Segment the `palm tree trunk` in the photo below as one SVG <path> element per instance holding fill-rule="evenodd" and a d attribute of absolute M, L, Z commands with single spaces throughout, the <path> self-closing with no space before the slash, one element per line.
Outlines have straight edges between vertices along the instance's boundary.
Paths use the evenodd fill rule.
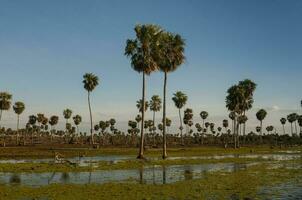
<path fill-rule="evenodd" d="M 163 154 L 162 156 L 164 160 L 167 156 L 166 145 L 167 147 L 166 142 L 166 94 L 167 78 L 167 74 L 165 71 L 164 76 L 164 89 L 163 94 L 164 92 L 163 97 L 164 95 L 163 104 Z"/>
<path fill-rule="evenodd" d="M 18 146 L 19 140 L 19 115 L 17 115 L 17 131 L 16 142 Z"/>
<path fill-rule="evenodd" d="M 263 143 L 262 138 L 262 119 L 260 122 L 260 143 L 262 144 Z"/>
<path fill-rule="evenodd" d="M 282 127 L 283 125 L 283 132 L 285 136 L 285 128 L 283 123 Z"/>
<path fill-rule="evenodd" d="M 293 135 L 293 130 L 292 121 L 291 124 L 291 135 Z"/>
<path fill-rule="evenodd" d="M 297 135 L 297 121 L 293 122 L 295 123 L 295 132 Z"/>
<path fill-rule="evenodd" d="M 233 131 L 234 143 L 234 147 L 236 150 L 236 145 L 237 141 L 236 140 L 236 127 L 235 129 L 236 125 L 236 116 L 233 121 L 233 125 L 234 129 Z"/>
<path fill-rule="evenodd" d="M 0 121 L 1 123 L 2 113 L 2 108 L 0 111 Z M 0 123 L 0 127 L 1 129 L 1 125 Z"/>
<path fill-rule="evenodd" d="M 143 79 L 142 96 L 142 108 L 141 113 L 142 111 L 141 129 L 141 136 L 140 140 L 139 155 L 136 157 L 139 159 L 143 159 L 144 149 L 144 127 L 143 129 L 144 125 L 145 111 L 145 73 L 143 70 Z"/>
<path fill-rule="evenodd" d="M 153 141 L 153 146 L 155 146 L 155 137 L 156 133 L 155 126 L 155 111 L 153 111 L 153 139 L 152 137 Z"/>
<path fill-rule="evenodd" d="M 181 145 L 183 145 L 183 134 L 182 121 L 181 113 L 181 109 L 179 109 L 179 113 L 180 125 L 181 139 Z"/>
<path fill-rule="evenodd" d="M 93 135 L 93 131 L 92 116 L 91 110 L 90 99 L 90 93 L 88 90 L 88 103 L 89 107 L 90 119 L 90 129 L 91 137 L 90 144 L 93 145 L 94 143 Z"/>

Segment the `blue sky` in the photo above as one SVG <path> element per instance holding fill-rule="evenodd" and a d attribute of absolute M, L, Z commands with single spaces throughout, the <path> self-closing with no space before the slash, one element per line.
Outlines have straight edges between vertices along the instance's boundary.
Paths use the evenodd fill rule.
<path fill-rule="evenodd" d="M 41 112 L 51 115 L 55 114 L 61 117 L 63 108 L 71 108 L 75 114 L 80 114 L 84 117 L 83 130 L 87 127 L 88 116 L 87 97 L 82 85 L 82 77 L 85 72 L 93 72 L 100 77 L 100 84 L 93 93 L 92 100 L 93 112 L 95 121 L 103 120 L 113 117 L 118 120 L 120 128 L 125 128 L 126 121 L 138 114 L 134 102 L 141 97 L 141 76 L 131 69 L 129 60 L 123 55 L 126 39 L 134 37 L 133 27 L 139 23 L 155 23 L 169 31 L 181 34 L 186 40 L 186 62 L 175 72 L 168 77 L 168 115 L 173 119 L 177 120 L 177 112 L 171 100 L 172 94 L 177 90 L 182 90 L 190 97 L 187 106 L 194 109 L 195 121 L 199 120 L 199 111 L 206 110 L 210 113 L 209 120 L 221 125 L 221 121 L 227 114 L 224 103 L 227 88 L 241 80 L 247 78 L 254 80 L 258 85 L 255 95 L 254 109 L 249 112 L 249 127 L 253 127 L 257 122 L 254 116 L 255 111 L 260 108 L 265 108 L 270 111 L 265 124 L 279 126 L 279 118 L 291 112 L 301 112 L 299 106 L 301 98 L 302 72 L 302 1 L 298 0 L 255 0 L 205 1 L 195 0 L 181 1 L 165 0 L 143 1 L 136 0 L 80 1 L 74 0 L 56 1 L 30 0 L 24 1 L 0 0 L 0 91 L 10 91 L 13 95 L 13 101 L 25 101 L 27 108 L 22 120 L 24 124 L 29 114 Z M 147 91 L 149 99 L 153 94 L 162 94 L 162 73 L 154 73 L 148 79 Z M 16 118 L 12 111 L 4 113 L 3 123 L 14 128 Z M 178 122 L 174 121 L 173 125 L 178 127 Z"/>

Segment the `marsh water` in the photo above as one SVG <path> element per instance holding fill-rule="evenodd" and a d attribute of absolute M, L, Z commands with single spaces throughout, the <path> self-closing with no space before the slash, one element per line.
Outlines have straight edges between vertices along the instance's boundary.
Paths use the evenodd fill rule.
<path fill-rule="evenodd" d="M 172 165 L 168 166 L 162 166 L 156 165 L 135 169 L 113 170 L 94 170 L 86 172 L 62 172 L 24 173 L 6 173 L 0 172 L 0 184 L 11 185 L 11 186 L 22 185 L 33 187 L 43 186 L 55 183 L 58 184 L 87 184 L 94 183 L 99 184 L 111 182 L 119 182 L 130 181 L 142 184 L 167 184 L 183 180 L 198 179 L 203 178 L 207 173 L 215 171 L 230 172 L 234 172 L 240 170 L 245 170 L 252 165 L 258 164 L 255 162 L 251 162 L 247 164 L 230 163 L 198 164 Z M 238 154 L 216 155 L 209 156 L 175 157 L 167 158 L 171 160 L 186 159 L 213 159 L 236 158 L 260 158 L 265 160 L 270 163 L 272 168 L 284 167 L 287 168 L 302 168 L 302 162 L 295 162 L 295 164 L 276 162 L 272 161 L 281 161 L 285 160 L 298 159 L 302 161 L 302 155 L 299 153 L 292 153 L 284 152 L 279 154 L 246 154 L 242 155 Z M 80 166 L 91 166 L 98 165 L 100 161 L 105 161 L 113 164 L 119 162 L 123 162 L 127 160 L 133 160 L 136 158 L 132 156 L 122 156 L 111 155 L 107 156 L 76 157 L 68 159 L 70 161 L 76 163 Z M 302 194 L 300 191 L 300 185 L 290 182 L 292 183 L 285 183 L 272 188 L 262 188 L 260 191 L 261 195 L 266 196 L 272 196 L 271 192 L 275 190 L 283 192 L 280 199 L 297 199 L 302 198 Z M 0 163 L 55 163 L 54 159 L 30 159 L 12 160 L 0 160 Z M 160 158 L 149 158 L 149 160 L 155 160 Z"/>

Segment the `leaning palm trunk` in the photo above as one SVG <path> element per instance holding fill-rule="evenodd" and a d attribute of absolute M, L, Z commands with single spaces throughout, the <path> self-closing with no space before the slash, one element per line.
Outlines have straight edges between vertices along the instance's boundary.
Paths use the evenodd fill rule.
<path fill-rule="evenodd" d="M 88 90 L 88 103 L 89 107 L 90 119 L 90 129 L 91 137 L 90 144 L 93 145 L 94 144 L 93 133 L 92 117 L 91 109 L 90 100 L 90 93 Z"/>
<path fill-rule="evenodd" d="M 139 159 L 143 159 L 144 149 L 144 125 L 145 109 L 145 73 L 143 70 L 143 79 L 142 96 L 142 108 L 141 113 L 142 111 L 141 129 L 141 136 L 140 140 L 139 155 L 136 157 Z"/>
<path fill-rule="evenodd" d="M 164 160 L 167 156 L 167 154 L 166 147 L 167 149 L 166 140 L 166 94 L 167 78 L 167 74 L 165 71 L 164 80 L 164 89 L 163 93 L 164 97 L 163 102 L 163 154 L 162 156 Z"/>

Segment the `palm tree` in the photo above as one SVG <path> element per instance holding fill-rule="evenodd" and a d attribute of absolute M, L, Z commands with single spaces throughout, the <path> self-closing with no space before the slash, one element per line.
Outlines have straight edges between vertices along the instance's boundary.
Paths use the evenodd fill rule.
<path fill-rule="evenodd" d="M 67 110 L 66 108 L 63 112 L 63 115 L 66 120 L 66 124 L 68 124 L 68 120 L 71 118 L 72 114 L 72 110 L 67 108 Z"/>
<path fill-rule="evenodd" d="M 176 91 L 178 92 L 174 93 L 174 97 L 172 99 L 176 107 L 177 109 L 178 107 L 179 115 L 180 125 L 181 139 L 181 143 L 183 146 L 183 134 L 182 132 L 183 128 L 182 123 L 181 110 L 185 105 L 188 99 L 187 95 L 180 91 Z"/>
<path fill-rule="evenodd" d="M 149 106 L 149 102 L 147 101 L 146 100 L 144 106 L 142 102 L 143 102 L 141 99 L 136 102 L 136 106 L 139 111 L 139 112 L 143 112 L 142 111 L 144 107 L 144 112 L 146 112 L 147 111 Z"/>
<path fill-rule="evenodd" d="M 54 131 L 54 126 L 58 124 L 59 118 L 58 116 L 51 116 L 49 122 L 49 123 L 51 127 L 50 134 L 51 132 L 51 142 L 53 138 L 53 135 L 52 135 Z"/>
<path fill-rule="evenodd" d="M 285 134 L 285 124 L 287 120 L 285 119 L 287 118 L 281 118 L 280 121 L 283 127 L 283 134 Z"/>
<path fill-rule="evenodd" d="M 267 113 L 264 109 L 260 109 L 256 114 L 256 118 L 260 121 L 260 129 L 261 127 L 260 132 L 260 140 L 262 144 L 262 123 L 265 118 L 267 114 Z"/>
<path fill-rule="evenodd" d="M 18 143 L 19 134 L 19 120 L 20 116 L 23 112 L 25 109 L 25 104 L 22 102 L 15 102 L 14 106 L 13 107 L 14 112 L 17 114 L 17 134 L 16 141 L 18 145 L 19 141 Z"/>
<path fill-rule="evenodd" d="M 233 135 L 235 135 L 235 121 L 236 113 L 232 111 L 232 112 L 229 113 L 229 117 L 233 122 L 232 123 L 232 127 Z"/>
<path fill-rule="evenodd" d="M 1 123 L 2 113 L 5 110 L 6 111 L 10 109 L 11 105 L 12 95 L 7 92 L 0 92 L 0 121 Z M 1 129 L 1 125 L 0 127 Z"/>
<path fill-rule="evenodd" d="M 200 115 L 201 119 L 202 117 L 203 123 L 202 129 L 206 128 L 203 126 L 205 125 L 204 122 L 207 118 L 209 114 L 207 114 L 209 113 L 205 111 L 201 111 Z"/>
<path fill-rule="evenodd" d="M 227 135 L 227 129 L 229 124 L 227 119 L 224 119 L 222 125 L 223 123 L 223 127 L 224 127 L 226 132 L 225 132 Z"/>
<path fill-rule="evenodd" d="M 90 117 L 90 128 L 91 138 L 90 143 L 93 144 L 94 144 L 93 135 L 93 128 L 92 115 L 90 101 L 90 94 L 95 88 L 99 83 L 99 77 L 91 73 L 86 73 L 85 75 L 84 73 L 83 80 L 84 78 L 83 82 L 85 90 L 88 92 L 88 102 Z"/>
<path fill-rule="evenodd" d="M 248 79 L 246 79 L 244 80 L 239 82 L 238 85 L 238 86 L 243 88 L 244 97 L 243 108 L 243 115 L 245 115 L 247 110 L 251 109 L 254 101 L 253 99 L 253 95 L 257 85 L 252 81 Z M 243 124 L 243 135 L 245 135 L 246 124 L 246 120 Z"/>
<path fill-rule="evenodd" d="M 156 112 L 160 111 L 161 107 L 161 100 L 159 96 L 158 95 L 154 95 L 151 97 L 150 106 L 150 110 L 153 111 L 153 134 L 155 134 L 155 116 Z"/>
<path fill-rule="evenodd" d="M 239 128 L 239 124 L 238 122 L 236 126 L 237 116 L 238 115 L 240 116 L 243 112 L 243 105 L 245 100 L 243 88 L 237 85 L 232 85 L 227 91 L 228 94 L 226 98 L 226 107 L 229 111 L 233 111 L 235 115 L 234 120 L 234 147 L 236 148 L 238 147 L 237 142 L 238 132 Z M 239 141 L 239 138 L 238 139 Z"/>
<path fill-rule="evenodd" d="M 178 34 L 174 34 L 167 32 L 166 32 L 162 34 L 160 39 L 159 48 L 160 53 L 158 55 L 160 66 L 159 64 L 160 72 L 161 70 L 164 74 L 164 78 L 163 99 L 163 120 L 164 118 L 163 125 L 163 159 L 167 158 L 166 145 L 166 102 L 167 80 L 167 74 L 173 72 L 185 61 L 184 50 L 185 43 L 183 38 Z"/>
<path fill-rule="evenodd" d="M 75 115 L 73 118 L 74 124 L 76 125 L 77 129 L 77 134 L 79 134 L 79 125 L 82 121 L 82 117 L 79 115 Z"/>
<path fill-rule="evenodd" d="M 137 115 L 135 119 L 135 121 L 136 121 L 138 126 L 139 126 L 139 122 L 140 123 L 142 119 L 140 115 Z"/>
<path fill-rule="evenodd" d="M 34 142 L 33 141 L 33 133 L 35 130 L 35 126 L 37 119 L 38 118 L 34 115 L 30 115 L 29 118 L 28 123 L 32 126 L 33 130 L 31 133 L 31 140 L 32 146 Z"/>
<path fill-rule="evenodd" d="M 145 102 L 145 75 L 149 75 L 154 71 L 158 70 L 158 44 L 160 35 L 162 31 L 160 27 L 156 25 L 146 24 L 148 25 L 136 25 L 135 29 L 136 37 L 135 39 L 128 39 L 126 42 L 125 55 L 131 59 L 131 65 L 134 70 L 142 74 L 143 78 L 142 93 L 142 101 Z M 145 118 L 145 103 L 142 103 L 143 107 L 142 109 L 141 132 L 140 145 L 138 158 L 143 159 L 144 143 L 144 129 L 143 129 Z"/>
<path fill-rule="evenodd" d="M 300 137 L 302 137 L 302 116 L 301 114 L 298 118 L 298 122 L 300 129 Z"/>
<path fill-rule="evenodd" d="M 296 117 L 295 113 L 292 113 L 288 115 L 287 118 L 288 121 L 291 125 L 291 133 L 293 136 L 293 127 L 292 123 L 295 122 L 296 118 Z"/>

